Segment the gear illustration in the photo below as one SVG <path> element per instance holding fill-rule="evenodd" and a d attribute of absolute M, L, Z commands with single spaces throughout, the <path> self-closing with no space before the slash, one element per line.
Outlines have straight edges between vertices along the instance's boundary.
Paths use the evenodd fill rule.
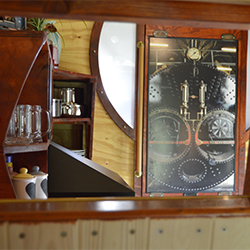
<path fill-rule="evenodd" d="M 235 116 L 231 113 L 227 111 L 223 110 L 216 110 L 212 111 L 200 121 L 197 127 L 195 136 L 197 148 L 201 155 L 208 160 L 210 165 L 214 165 L 218 163 L 226 163 L 234 158 L 235 146 L 234 148 L 235 143 L 234 136 L 234 126 Z"/>
<path fill-rule="evenodd" d="M 177 160 L 181 158 L 188 152 L 190 144 L 191 135 L 190 128 L 188 123 L 184 121 L 183 117 L 179 115 L 179 113 L 173 110 L 163 108 L 154 110 L 149 116 L 149 123 L 148 144 L 148 153 L 150 158 L 156 161 L 163 163 L 169 163 Z"/>

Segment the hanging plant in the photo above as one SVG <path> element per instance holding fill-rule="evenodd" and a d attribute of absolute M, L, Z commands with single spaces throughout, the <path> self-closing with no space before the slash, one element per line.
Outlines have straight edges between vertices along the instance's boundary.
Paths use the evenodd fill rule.
<path fill-rule="evenodd" d="M 64 45 L 64 40 L 62 36 L 58 31 L 55 25 L 56 21 L 52 21 L 44 18 L 27 18 L 27 28 L 28 30 L 39 31 L 43 31 L 47 34 L 48 38 L 49 39 L 53 42 L 54 46 L 58 46 L 60 42 L 60 38 L 63 42 Z"/>
<path fill-rule="evenodd" d="M 61 40 L 63 44 L 63 47 L 65 47 L 65 43 L 63 38 L 62 36 L 57 29 L 55 25 L 56 21 L 54 21 L 44 18 L 27 18 L 27 30 L 40 31 L 44 31 L 47 35 L 48 41 L 49 39 L 52 43 L 53 47 L 53 51 L 54 51 L 54 47 L 56 47 L 56 51 L 52 53 L 53 59 L 55 54 L 55 61 L 57 61 L 56 65 L 59 62 L 61 53 Z M 85 25 L 86 28 L 87 26 L 88 25 L 84 22 L 86 21 L 82 21 Z M 63 25 L 60 19 L 61 25 Z"/>
<path fill-rule="evenodd" d="M 62 36 L 58 31 L 55 25 L 56 21 L 49 20 L 44 18 L 27 18 L 27 30 L 40 31 L 44 31 L 47 35 L 48 41 L 49 39 L 52 43 L 53 47 L 52 51 L 52 55 L 54 66 L 58 67 L 61 53 L 61 39 L 63 43 L 63 47 L 65 45 L 64 40 Z"/>

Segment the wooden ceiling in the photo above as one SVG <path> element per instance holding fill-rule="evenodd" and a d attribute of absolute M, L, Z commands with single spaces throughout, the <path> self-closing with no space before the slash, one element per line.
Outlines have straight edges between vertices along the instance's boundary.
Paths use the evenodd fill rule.
<path fill-rule="evenodd" d="M 49 1 L 46 0 L 40 1 L 19 0 L 13 1 L 0 0 L 0 16 L 6 16 L 39 17 L 51 18 L 70 19 L 78 19 L 94 21 L 118 21 L 135 22 L 141 24 L 149 24 L 189 26 L 197 27 L 214 28 L 244 29 L 246 30 L 250 29 L 250 0 L 216 0 L 208 1 L 202 0 L 198 1 L 172 0 L 174 1 L 162 0 L 89 0 L 69 1 L 65 0 Z"/>

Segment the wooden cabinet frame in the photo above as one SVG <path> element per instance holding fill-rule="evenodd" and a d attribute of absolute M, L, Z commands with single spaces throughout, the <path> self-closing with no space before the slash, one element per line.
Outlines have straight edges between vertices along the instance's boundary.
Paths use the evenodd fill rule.
<path fill-rule="evenodd" d="M 236 119 L 237 123 L 236 140 L 236 162 L 235 195 L 243 195 L 245 172 L 245 143 L 248 137 L 247 137 L 245 121 L 246 99 L 246 55 L 245 51 L 247 51 L 247 32 L 238 30 L 210 29 L 195 28 L 175 27 L 171 26 L 151 25 L 147 25 L 146 28 L 145 51 L 146 56 L 145 59 L 145 67 L 144 106 L 144 118 L 143 141 L 143 166 L 142 189 L 142 196 L 149 196 L 149 193 L 146 193 L 146 159 L 145 155 L 147 151 L 146 146 L 147 137 L 146 139 L 147 117 L 147 109 L 148 87 L 148 42 L 148 38 L 153 35 L 154 30 L 166 31 L 169 37 L 194 38 L 211 39 L 221 39 L 222 34 L 234 34 L 236 40 L 238 40 L 238 59 L 237 100 L 237 114 Z M 181 194 L 163 194 L 166 195 L 184 195 L 180 193 Z M 200 195 L 202 193 L 197 193 Z"/>
<path fill-rule="evenodd" d="M 47 172 L 47 151 L 49 144 L 49 139 L 48 134 L 43 137 L 43 142 L 22 146 L 8 146 L 4 145 L 5 135 L 6 137 L 9 122 L 14 109 L 19 104 L 41 105 L 42 109 L 49 110 L 49 99 L 50 85 L 49 81 L 50 67 L 50 63 L 49 50 L 45 33 L 41 32 L 15 31 L 0 31 L 0 40 L 2 41 L 0 47 L 2 57 L 1 64 L 1 79 L 2 81 L 0 89 L 0 115 L 1 113 L 0 129 L 2 132 L 0 136 L 0 198 L 15 198 L 11 183 L 6 166 L 6 155 L 13 155 L 13 168 L 16 172 L 22 167 L 26 167 L 30 172 L 34 165 L 39 165 L 41 171 Z"/>

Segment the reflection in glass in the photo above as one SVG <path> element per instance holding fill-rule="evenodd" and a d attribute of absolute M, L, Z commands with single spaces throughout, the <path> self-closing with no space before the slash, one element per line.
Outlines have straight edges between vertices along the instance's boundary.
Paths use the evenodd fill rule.
<path fill-rule="evenodd" d="M 98 58 L 100 74 L 105 91 L 111 103 L 115 109 L 122 118 L 130 127 L 134 128 L 135 97 L 135 73 L 136 51 L 136 24 L 130 23 L 104 22 L 100 37 Z"/>

